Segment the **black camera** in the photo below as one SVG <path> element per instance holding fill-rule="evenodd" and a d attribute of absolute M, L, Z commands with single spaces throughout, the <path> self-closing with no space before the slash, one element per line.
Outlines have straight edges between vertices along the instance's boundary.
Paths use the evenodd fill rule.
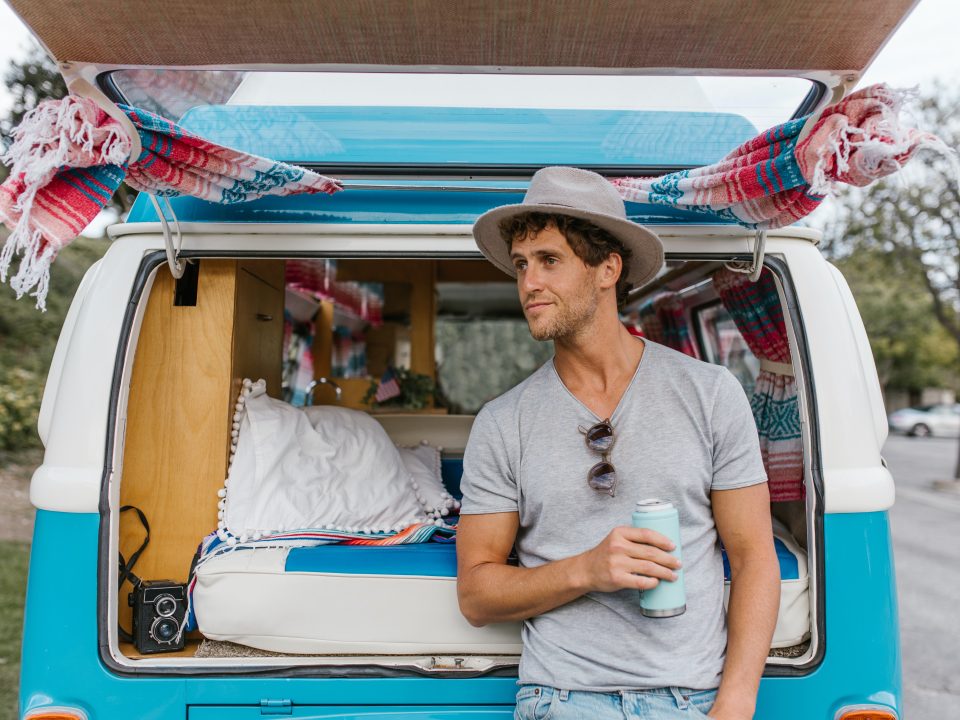
<path fill-rule="evenodd" d="M 174 651 L 183 649 L 185 632 L 184 627 L 186 612 L 186 587 L 171 580 L 142 581 L 128 596 L 129 605 L 133 608 L 133 640 L 138 653 L 145 654 Z"/>

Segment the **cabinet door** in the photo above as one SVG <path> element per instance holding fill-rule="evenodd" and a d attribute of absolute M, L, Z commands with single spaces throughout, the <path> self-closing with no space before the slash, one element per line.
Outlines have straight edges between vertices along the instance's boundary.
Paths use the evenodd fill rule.
<path fill-rule="evenodd" d="M 256 380 L 262 378 L 266 380 L 268 393 L 271 397 L 280 398 L 284 302 L 283 291 L 252 274 L 242 266 L 237 272 L 237 286 L 233 352 L 233 378 L 237 389 L 239 381 L 246 377 Z M 282 266 L 282 261 L 275 263 Z"/>

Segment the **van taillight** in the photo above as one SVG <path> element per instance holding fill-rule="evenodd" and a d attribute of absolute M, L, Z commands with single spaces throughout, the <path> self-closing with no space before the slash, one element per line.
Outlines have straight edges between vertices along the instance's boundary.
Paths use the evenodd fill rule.
<path fill-rule="evenodd" d="M 898 720 L 898 716 L 892 710 L 877 708 L 870 708 L 859 707 L 855 708 L 846 708 L 840 711 L 836 716 L 836 720 Z"/>
<path fill-rule="evenodd" d="M 40 708 L 27 712 L 24 716 L 23 720 L 88 720 L 87 714 L 82 710 L 74 708 L 58 707 L 50 707 L 46 708 Z"/>

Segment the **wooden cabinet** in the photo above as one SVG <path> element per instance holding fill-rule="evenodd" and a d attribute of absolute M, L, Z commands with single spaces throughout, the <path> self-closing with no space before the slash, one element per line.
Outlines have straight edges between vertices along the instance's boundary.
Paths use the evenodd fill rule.
<path fill-rule="evenodd" d="M 200 540 L 217 527 L 217 492 L 226 477 L 231 425 L 237 394 L 243 377 L 265 378 L 270 396 L 280 395 L 284 300 L 283 287 L 284 261 L 200 260 L 195 306 L 175 305 L 175 282 L 163 266 L 157 272 L 137 342 L 128 403 L 123 461 L 119 479 L 121 505 L 137 505 L 147 516 L 151 530 L 150 542 L 134 571 L 141 578 L 186 581 L 192 557 Z M 120 548 L 126 558 L 138 547 L 144 535 L 135 513 L 127 512 L 120 516 Z M 121 624 L 129 630 L 131 614 L 125 599 L 130 586 L 121 589 L 119 608 Z"/>

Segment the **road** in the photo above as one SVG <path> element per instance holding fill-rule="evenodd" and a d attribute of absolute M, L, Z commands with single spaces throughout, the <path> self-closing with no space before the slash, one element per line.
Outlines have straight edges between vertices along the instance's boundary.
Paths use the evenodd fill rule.
<path fill-rule="evenodd" d="M 893 437 L 886 442 L 883 453 L 896 482 L 897 500 L 890 514 L 895 556 L 899 602 L 903 659 L 904 717 L 908 720 L 960 717 L 960 540 L 960 494 L 949 494 L 933 489 L 932 481 L 952 477 L 957 457 L 957 439 Z"/>

